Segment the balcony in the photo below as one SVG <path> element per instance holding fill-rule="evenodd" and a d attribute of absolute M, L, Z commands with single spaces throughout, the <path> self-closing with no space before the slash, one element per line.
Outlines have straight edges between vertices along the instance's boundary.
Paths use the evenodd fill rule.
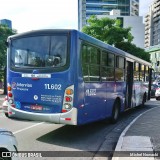
<path fill-rule="evenodd" d="M 148 23 L 149 23 L 150 18 L 149 20 L 149 18 L 145 18 L 145 22 Z"/>
<path fill-rule="evenodd" d="M 87 1 L 86 6 L 118 6 L 118 4 L 116 3 L 102 2 L 96 2 L 98 3 L 94 2 L 88 2 Z"/>
<path fill-rule="evenodd" d="M 110 12 L 111 11 L 103 10 L 86 10 L 86 15 L 100 15 L 106 13 L 107 13 L 108 16 Z"/>

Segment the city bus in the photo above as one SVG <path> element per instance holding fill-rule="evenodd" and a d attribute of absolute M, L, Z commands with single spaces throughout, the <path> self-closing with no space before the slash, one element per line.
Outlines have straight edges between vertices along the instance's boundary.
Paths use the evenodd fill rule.
<path fill-rule="evenodd" d="M 150 98 L 150 88 L 151 64 L 143 60 L 103 42 L 76 30 L 61 30 L 50 29 L 46 30 L 40 30 L 32 31 L 11 36 L 8 38 L 7 61 L 7 67 L 8 113 L 10 118 L 16 118 L 28 120 L 43 121 L 59 124 L 80 125 L 101 120 L 110 119 L 114 124 L 118 119 L 120 113 L 137 106 L 142 105 Z"/>

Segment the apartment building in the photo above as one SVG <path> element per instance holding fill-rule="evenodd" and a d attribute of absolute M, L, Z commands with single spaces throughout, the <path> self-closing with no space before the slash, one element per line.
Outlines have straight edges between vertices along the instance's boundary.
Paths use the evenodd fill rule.
<path fill-rule="evenodd" d="M 149 7 L 149 11 L 147 15 L 145 17 L 145 45 L 146 51 L 150 53 L 150 57 L 152 65 L 152 69 L 153 68 L 155 72 L 160 73 L 160 0 L 154 0 L 152 4 Z"/>

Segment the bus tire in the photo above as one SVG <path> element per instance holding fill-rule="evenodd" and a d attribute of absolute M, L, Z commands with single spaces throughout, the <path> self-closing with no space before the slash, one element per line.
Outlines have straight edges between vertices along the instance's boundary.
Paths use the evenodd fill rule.
<path fill-rule="evenodd" d="M 118 121 L 120 114 L 120 104 L 119 100 L 116 100 L 114 103 L 112 113 L 111 119 L 111 123 L 114 124 Z"/>
<path fill-rule="evenodd" d="M 141 105 L 143 108 L 146 101 L 146 94 L 145 92 L 143 96 L 142 105 Z"/>

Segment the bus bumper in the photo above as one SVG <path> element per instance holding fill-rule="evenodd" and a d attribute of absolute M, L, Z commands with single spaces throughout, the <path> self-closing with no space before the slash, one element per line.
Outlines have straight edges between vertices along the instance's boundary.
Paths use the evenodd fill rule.
<path fill-rule="evenodd" d="M 50 122 L 60 124 L 66 124 L 73 125 L 77 125 L 77 108 L 74 108 L 74 107 L 69 111 L 65 113 L 60 113 L 48 114 L 38 113 L 28 112 L 14 108 L 10 106 L 8 106 L 8 111 L 9 117 L 14 118 L 22 119 L 27 120 L 39 121 Z"/>

